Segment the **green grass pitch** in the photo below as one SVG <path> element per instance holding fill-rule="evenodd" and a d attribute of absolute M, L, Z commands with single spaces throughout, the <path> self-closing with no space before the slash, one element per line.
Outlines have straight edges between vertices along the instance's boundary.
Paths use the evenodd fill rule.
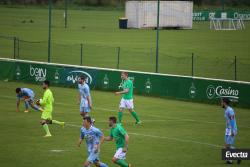
<path fill-rule="evenodd" d="M 80 43 L 83 43 L 83 65 L 112 68 L 116 68 L 117 56 L 117 47 L 121 47 L 120 56 L 120 68 L 123 69 L 144 71 L 155 72 L 155 61 L 156 31 L 152 30 L 139 30 L 135 29 L 127 30 L 120 30 L 118 27 L 118 18 L 124 16 L 124 11 L 118 10 L 101 11 L 95 10 L 68 10 L 68 29 L 64 28 L 63 10 L 53 9 L 52 16 L 52 54 L 51 61 L 53 62 L 80 65 Z M 237 80 L 250 81 L 250 54 L 250 49 L 249 45 L 250 41 L 250 25 L 249 21 L 245 21 L 246 29 L 241 31 L 213 31 L 209 30 L 209 22 L 194 22 L 192 30 L 164 30 L 160 31 L 159 52 L 159 72 L 164 73 L 184 75 L 191 75 L 191 56 L 194 52 L 194 75 L 197 76 L 228 79 L 234 80 L 234 57 L 237 56 Z M 26 41 L 45 41 L 41 43 L 29 43 L 22 41 L 20 43 L 20 58 L 30 60 L 47 61 L 48 19 L 48 10 L 39 8 L 8 8 L 0 6 L 0 36 L 15 36 Z M 6 39 L 0 38 L 0 57 L 13 57 L 13 39 Z"/>
<path fill-rule="evenodd" d="M 127 160 L 135 167 L 181 167 L 196 167 L 227 166 L 221 159 L 221 149 L 224 143 L 224 131 L 225 127 L 224 112 L 222 108 L 218 105 L 210 105 L 149 97 L 139 96 L 136 95 L 134 99 L 137 111 L 143 122 L 142 126 L 135 126 L 132 118 L 127 112 L 123 119 L 125 128 L 128 132 L 130 136 L 129 149 L 127 156 Z M 68 125 L 63 129 L 55 125 L 50 126 L 53 137 L 49 138 L 43 138 L 44 132 L 39 122 L 41 114 L 33 110 L 29 113 L 23 113 L 23 104 L 19 113 L 15 111 L 16 104 L 14 89 L 17 87 L 28 87 L 34 89 L 37 99 L 41 97 L 43 93 L 41 86 L 22 83 L 10 82 L 6 82 L 0 81 L 0 115 L 1 113 L 0 122 L 0 167 L 42 167 L 46 166 L 63 167 L 81 167 L 83 162 L 86 158 L 86 153 L 85 142 L 79 149 L 76 145 L 79 137 L 79 131 L 81 124 L 81 120 L 76 102 L 77 90 L 70 88 L 66 88 L 50 87 L 54 94 L 55 100 L 54 111 L 53 115 L 54 119 L 65 121 Z M 101 128 L 106 136 L 108 133 L 108 127 L 107 120 L 109 116 L 117 115 L 116 111 L 119 103 L 120 98 L 109 92 L 94 91 L 92 93 L 94 110 L 90 113 L 96 120 L 96 127 Z M 250 144 L 250 109 L 235 108 L 237 121 L 239 132 L 236 139 L 236 147 L 241 148 L 249 148 Z M 107 163 L 110 167 L 115 167 L 110 161 L 115 151 L 115 143 L 111 142 L 105 142 L 101 149 L 101 157 L 102 161 Z M 245 161 L 239 166 L 250 166 L 250 161 Z"/>

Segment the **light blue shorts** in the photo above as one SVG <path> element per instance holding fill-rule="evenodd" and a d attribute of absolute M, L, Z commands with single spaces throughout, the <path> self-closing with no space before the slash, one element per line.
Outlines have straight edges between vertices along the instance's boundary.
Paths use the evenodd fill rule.
<path fill-rule="evenodd" d="M 32 95 L 28 101 L 29 103 L 33 103 L 34 101 L 35 95 L 33 95 L 33 97 Z"/>
<path fill-rule="evenodd" d="M 81 107 L 80 105 L 80 110 L 81 114 L 83 112 L 89 113 L 90 112 L 90 108 L 88 107 Z"/>
<path fill-rule="evenodd" d="M 94 163 L 99 161 L 100 160 L 99 157 L 99 153 L 90 152 L 88 157 L 87 160 L 89 162 Z"/>
<path fill-rule="evenodd" d="M 81 112 L 85 112 L 89 113 L 90 112 L 90 108 L 88 106 L 88 101 L 86 100 L 81 100 L 80 107 L 80 112 L 83 113 Z"/>
<path fill-rule="evenodd" d="M 225 135 L 225 143 L 229 145 L 233 145 L 235 140 L 235 136 L 227 135 Z"/>
<path fill-rule="evenodd" d="M 34 103 L 34 101 L 35 95 L 33 93 L 30 97 L 29 95 L 29 99 L 25 101 L 25 103 L 30 105 L 30 104 Z"/>

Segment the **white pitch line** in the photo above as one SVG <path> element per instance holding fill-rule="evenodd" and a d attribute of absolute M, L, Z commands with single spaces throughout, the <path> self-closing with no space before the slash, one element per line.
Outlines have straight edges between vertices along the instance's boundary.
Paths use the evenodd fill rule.
<path fill-rule="evenodd" d="M 158 118 L 162 118 L 170 120 L 172 120 L 170 119 L 180 121 L 195 122 L 199 123 L 214 124 L 223 125 L 226 123 L 222 123 L 210 121 L 202 121 L 191 119 L 182 119 L 174 117 L 164 117 L 157 115 L 150 115 L 152 114 L 148 115 L 146 114 L 145 116 L 153 117 Z M 108 111 L 116 112 L 118 110 L 104 108 L 94 107 L 93 110 L 97 110 Z M 55 102 L 55 104 L 66 106 L 70 106 L 71 107 L 73 106 L 78 107 L 76 106 L 71 104 L 67 104 L 59 102 Z M 9 96 L 0 95 L 0 97 L 11 99 L 15 99 L 15 97 Z M 250 129 L 250 127 L 248 126 L 237 126 L 241 128 L 246 128 Z"/>
<path fill-rule="evenodd" d="M 94 109 L 100 110 L 107 111 L 117 112 L 119 110 L 117 109 L 118 110 L 104 108 L 95 107 Z"/>
<path fill-rule="evenodd" d="M 211 124 L 216 124 L 223 125 L 226 123 L 221 123 L 210 121 L 200 121 L 192 119 L 182 119 L 174 117 L 165 117 L 163 118 L 177 120 L 182 121 L 193 122 L 197 122 Z M 162 116 L 156 115 L 148 115 L 146 116 L 151 116 L 157 118 L 162 118 Z M 249 128 L 250 128 L 250 127 L 246 127 Z"/>
<path fill-rule="evenodd" d="M 15 97 L 11 96 L 7 96 L 1 95 L 0 97 L 4 98 L 13 99 L 17 99 Z"/>
<path fill-rule="evenodd" d="M 214 124 L 223 125 L 226 123 L 220 123 L 212 121 L 202 121 L 191 119 L 182 119 L 174 117 L 164 117 L 157 115 L 150 115 L 152 114 L 148 115 L 146 114 L 145 116 L 160 118 L 162 118 L 170 120 L 184 121 L 191 122 L 203 123 L 210 124 Z M 94 107 L 93 109 L 105 111 L 110 111 L 115 112 L 118 110 L 104 108 Z M 72 105 L 61 103 L 55 103 L 61 105 L 65 105 L 72 106 Z M 246 126 L 237 126 L 243 128 L 249 128 L 250 130 L 250 127 Z M 159 120 L 162 121 L 168 121 L 166 120 Z"/>
<path fill-rule="evenodd" d="M 80 128 L 83 126 L 73 124 L 71 123 L 67 123 L 67 121 L 65 126 L 68 126 Z"/>
<path fill-rule="evenodd" d="M 138 136 L 148 137 L 162 139 L 172 140 L 175 141 L 184 142 L 197 144 L 209 146 L 219 148 L 223 148 L 223 146 L 218 145 L 210 143 L 197 141 L 195 140 L 183 139 L 171 137 L 161 136 L 146 134 L 130 132 L 130 133 L 127 134 Z M 71 123 L 66 123 L 66 127 L 68 126 L 75 127 L 79 128 L 83 126 L 79 125 L 76 125 Z M 10 98 L 14 99 L 12 97 L 6 96 L 0 96 L 1 97 Z M 63 103 L 57 103 L 55 104 L 66 105 Z M 98 110 L 102 109 L 103 111 L 103 108 L 94 108 L 96 109 L 100 109 Z M 104 110 L 110 111 L 112 110 L 106 109 Z M 194 121 L 196 120 L 191 120 Z M 115 111 L 114 109 L 113 111 Z M 163 121 L 165 121 L 164 119 Z"/>
<path fill-rule="evenodd" d="M 127 133 L 130 134 L 138 136 L 141 136 L 155 138 L 166 139 L 176 141 L 184 142 L 193 143 L 197 144 L 210 146 L 219 148 L 223 148 L 223 146 L 218 145 L 205 142 L 202 142 L 193 140 L 183 139 L 171 137 L 159 136 L 155 135 L 143 134 L 139 133 L 135 133 L 129 132 L 131 133 Z"/>
<path fill-rule="evenodd" d="M 50 150 L 50 152 L 53 152 L 58 153 L 66 151 L 67 150 Z"/>
<path fill-rule="evenodd" d="M 147 114 L 144 116 L 154 117 L 158 118 L 171 119 L 180 121 L 184 121 L 193 122 L 201 123 L 214 124 L 223 125 L 226 123 L 220 123 L 212 121 L 200 121 L 192 119 L 182 119 L 174 117 L 164 117 L 157 115 L 150 115 L 152 114 L 148 115 Z M 104 108 L 94 107 L 93 109 L 105 111 L 110 111 L 115 112 L 119 110 L 117 110 Z M 68 106 L 72 106 L 73 105 L 58 102 L 56 104 Z M 240 127 L 249 128 L 250 130 L 250 127 L 246 126 L 237 126 Z M 167 121 L 166 119 L 165 121 Z"/>
<path fill-rule="evenodd" d="M 166 122 L 169 120 L 143 120 L 143 124 L 145 122 Z M 98 119 L 98 123 L 107 123 L 108 125 L 108 121 L 99 121 Z M 135 123 L 135 121 L 126 121 L 126 123 Z M 68 122 L 68 123 L 72 124 L 71 123 L 75 124 L 76 123 L 80 123 L 78 122 Z"/>
<path fill-rule="evenodd" d="M 210 146 L 218 148 L 222 148 L 222 146 L 209 143 L 192 140 L 189 140 L 176 138 L 161 136 L 151 135 L 136 133 L 127 133 L 132 135 L 141 136 L 155 138 L 165 139 L 177 141 L 184 142 L 196 143 L 197 144 Z M 67 124 L 66 122 L 66 126 L 77 127 L 79 128 L 83 126 L 72 124 Z M 11 98 L 12 97 L 6 96 L 0 96 L 1 97 Z M 56 104 L 65 105 L 64 103 L 63 103 L 58 103 Z M 97 108 L 95 108 L 100 110 L 101 109 L 103 110 L 103 108 Z M 113 110 L 106 109 L 104 110 L 111 111 Z M 197 120 L 193 120 L 191 121 L 195 121 Z M 66 105 L 68 105 L 67 103 Z M 113 111 L 115 111 L 114 109 Z"/>
<path fill-rule="evenodd" d="M 172 137 L 161 136 L 146 134 L 138 133 L 130 132 L 127 134 L 132 135 L 146 137 L 161 139 L 165 139 L 170 140 L 181 142 L 191 143 L 203 145 L 219 148 L 223 148 L 223 146 L 218 145 L 210 143 L 197 141 L 195 140 L 183 139 Z M 73 123 L 68 124 L 70 123 L 66 123 L 66 126 L 76 127 L 80 128 L 83 126 L 72 124 Z M 110 130 L 106 129 L 104 130 L 108 131 Z"/>

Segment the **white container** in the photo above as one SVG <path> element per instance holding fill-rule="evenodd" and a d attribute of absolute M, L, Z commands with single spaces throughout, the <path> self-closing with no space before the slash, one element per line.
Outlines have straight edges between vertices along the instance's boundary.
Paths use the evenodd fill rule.
<path fill-rule="evenodd" d="M 189 1 L 160 1 L 160 21 L 159 26 L 162 27 L 169 27 L 178 28 L 191 29 L 192 27 L 193 20 L 192 16 L 193 10 L 193 2 Z M 126 17 L 128 20 L 128 28 L 152 28 L 157 27 L 157 1 L 128 1 L 127 0 L 125 9 Z"/>

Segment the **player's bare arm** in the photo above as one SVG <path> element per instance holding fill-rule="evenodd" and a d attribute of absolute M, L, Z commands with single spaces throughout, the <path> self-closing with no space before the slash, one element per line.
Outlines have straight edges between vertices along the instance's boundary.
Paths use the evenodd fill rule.
<path fill-rule="evenodd" d="M 99 144 L 97 144 L 94 146 L 95 148 L 96 153 L 100 151 L 100 148 L 104 141 L 104 137 L 103 135 L 100 139 Z"/>
<path fill-rule="evenodd" d="M 105 139 L 105 137 L 103 135 L 100 139 L 100 145 L 102 145 L 104 143 Z"/>
<path fill-rule="evenodd" d="M 88 104 L 90 109 L 92 109 L 92 101 L 90 96 L 87 96 L 87 98 Z"/>
<path fill-rule="evenodd" d="M 83 140 L 83 139 L 80 138 L 77 144 L 77 145 L 79 148 L 81 144 Z"/>
<path fill-rule="evenodd" d="M 114 139 L 110 136 L 106 137 L 104 137 L 104 141 L 112 141 Z"/>
<path fill-rule="evenodd" d="M 19 111 L 20 99 L 17 100 L 16 111 L 18 112 Z"/>
<path fill-rule="evenodd" d="M 124 89 L 123 91 L 115 92 L 115 96 L 116 95 L 124 94 L 129 92 L 129 89 Z"/>
<path fill-rule="evenodd" d="M 81 100 L 81 94 L 79 93 L 77 97 L 77 105 L 79 105 Z"/>
<path fill-rule="evenodd" d="M 124 137 L 125 137 L 125 144 L 123 150 L 123 152 L 127 152 L 127 148 L 129 141 L 129 137 L 127 133 Z"/>

